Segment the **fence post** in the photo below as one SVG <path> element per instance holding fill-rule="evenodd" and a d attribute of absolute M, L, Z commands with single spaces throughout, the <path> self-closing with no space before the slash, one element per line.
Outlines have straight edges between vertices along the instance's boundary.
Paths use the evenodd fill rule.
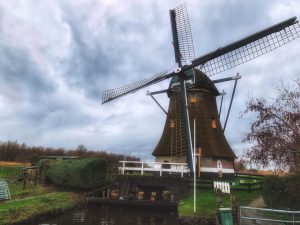
<path fill-rule="evenodd" d="M 125 172 L 125 162 L 123 160 L 122 165 L 123 163 L 122 171 L 123 176 Z"/>
<path fill-rule="evenodd" d="M 38 170 L 35 171 L 34 185 L 38 184 L 37 183 L 38 174 Z"/>
<path fill-rule="evenodd" d="M 144 162 L 142 162 L 141 175 L 145 174 L 144 173 L 143 168 L 144 170 Z"/>
<path fill-rule="evenodd" d="M 27 179 L 28 177 L 27 171 L 28 170 L 24 169 L 22 171 L 23 175 L 22 173 L 23 176 L 22 176 L 24 184 L 23 182 L 23 190 L 25 190 L 26 186 Z"/>
<path fill-rule="evenodd" d="M 160 165 L 160 176 L 162 176 L 162 168 L 163 170 L 162 166 L 163 167 L 161 163 Z"/>
<path fill-rule="evenodd" d="M 184 167 L 183 162 L 181 165 L 181 177 L 183 177 L 183 173 Z"/>

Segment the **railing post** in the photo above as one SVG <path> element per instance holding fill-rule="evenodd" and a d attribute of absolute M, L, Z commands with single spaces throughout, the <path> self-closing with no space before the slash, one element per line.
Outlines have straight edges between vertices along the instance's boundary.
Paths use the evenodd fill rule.
<path fill-rule="evenodd" d="M 160 163 L 160 176 L 162 176 L 162 171 L 163 167 L 162 169 L 162 163 Z"/>
<path fill-rule="evenodd" d="M 122 173 L 124 176 L 125 170 L 125 161 L 123 161 L 122 164 Z"/>
<path fill-rule="evenodd" d="M 145 174 L 144 173 L 143 169 L 144 167 L 144 162 L 142 162 L 141 175 Z"/>
<path fill-rule="evenodd" d="M 183 173 L 184 167 L 183 162 L 181 165 L 181 177 L 183 177 Z"/>

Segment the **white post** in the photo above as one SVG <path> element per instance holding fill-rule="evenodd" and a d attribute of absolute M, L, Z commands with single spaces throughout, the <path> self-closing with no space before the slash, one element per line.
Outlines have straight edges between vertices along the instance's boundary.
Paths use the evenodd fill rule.
<path fill-rule="evenodd" d="M 143 169 L 144 167 L 144 162 L 142 162 L 141 175 L 145 174 L 144 173 Z"/>
<path fill-rule="evenodd" d="M 122 173 L 124 176 L 125 170 L 125 161 L 123 161 Z"/>
<path fill-rule="evenodd" d="M 160 176 L 162 176 L 162 163 L 160 163 Z"/>
<path fill-rule="evenodd" d="M 196 122 L 194 118 L 194 155 L 193 160 L 194 164 L 193 162 L 194 178 L 194 213 L 196 213 Z"/>
<path fill-rule="evenodd" d="M 182 162 L 181 167 L 181 177 L 183 177 L 184 165 Z"/>

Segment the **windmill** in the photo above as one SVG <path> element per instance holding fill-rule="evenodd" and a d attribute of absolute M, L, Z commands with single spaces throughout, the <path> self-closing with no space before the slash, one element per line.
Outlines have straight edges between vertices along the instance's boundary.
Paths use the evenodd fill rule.
<path fill-rule="evenodd" d="M 194 168 L 193 140 L 194 138 L 196 148 L 202 150 L 201 167 L 199 171 L 206 173 L 215 175 L 217 170 L 221 170 L 233 176 L 233 164 L 235 156 L 225 137 L 220 121 L 216 101 L 216 97 L 221 95 L 215 85 L 217 83 L 235 80 L 235 85 L 240 76 L 230 77 L 221 79 L 211 80 L 210 77 L 214 75 L 242 64 L 292 41 L 300 36 L 300 27 L 296 17 L 288 19 L 228 45 L 217 49 L 199 57 L 195 57 L 192 35 L 185 2 L 183 4 L 170 11 L 170 17 L 172 32 L 175 57 L 178 68 L 174 71 L 164 71 L 143 80 L 121 87 L 109 90 L 103 92 L 102 100 L 102 104 L 109 102 L 120 97 L 137 91 L 143 88 L 171 78 L 170 84 L 167 89 L 154 92 L 148 94 L 156 101 L 153 95 L 158 94 L 167 93 L 170 100 L 166 121 L 162 136 L 153 153 L 157 161 L 168 161 L 187 162 L 190 170 L 195 173 Z M 192 133 L 197 134 L 197 138 L 192 137 Z"/>

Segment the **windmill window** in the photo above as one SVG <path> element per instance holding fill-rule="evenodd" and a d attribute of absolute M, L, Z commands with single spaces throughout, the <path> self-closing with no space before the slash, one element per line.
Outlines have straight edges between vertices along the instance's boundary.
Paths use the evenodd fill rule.
<path fill-rule="evenodd" d="M 190 95 L 189 98 L 190 103 L 196 103 L 197 101 L 197 99 L 196 94 L 194 95 Z"/>
<path fill-rule="evenodd" d="M 217 122 L 215 118 L 212 118 L 211 121 L 211 127 L 215 129 L 216 127 L 217 129 Z"/>
<path fill-rule="evenodd" d="M 222 170 L 222 164 L 221 160 L 218 160 L 217 163 L 217 168 L 220 170 Z"/>
<path fill-rule="evenodd" d="M 171 119 L 170 122 L 170 128 L 174 128 L 175 126 L 175 121 Z"/>

